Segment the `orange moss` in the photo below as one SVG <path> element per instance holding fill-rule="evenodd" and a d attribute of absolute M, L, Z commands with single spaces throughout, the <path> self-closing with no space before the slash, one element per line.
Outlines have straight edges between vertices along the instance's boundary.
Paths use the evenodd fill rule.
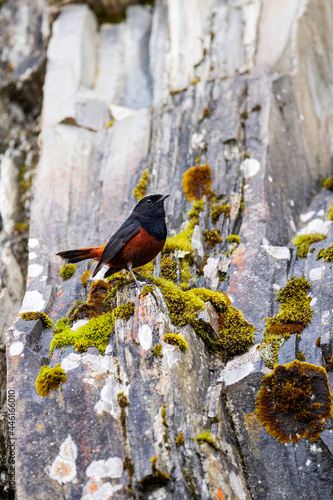
<path fill-rule="evenodd" d="M 184 193 L 188 201 L 200 200 L 205 194 L 211 194 L 210 186 L 212 185 L 212 173 L 209 165 L 206 164 L 202 166 L 196 166 L 189 169 L 184 173 L 182 182 L 183 188 Z"/>

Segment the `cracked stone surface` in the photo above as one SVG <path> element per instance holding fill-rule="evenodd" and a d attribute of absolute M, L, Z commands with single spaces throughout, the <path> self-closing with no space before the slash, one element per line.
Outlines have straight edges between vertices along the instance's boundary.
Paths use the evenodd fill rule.
<path fill-rule="evenodd" d="M 25 48 L 15 32 L 1 54 L 13 76 L 6 76 L 6 97 L 16 81 L 27 79 L 27 87 L 18 93 L 26 99 L 34 82 L 36 95 L 40 96 L 46 62 L 38 156 L 30 223 L 27 289 L 20 311 L 44 311 L 55 321 L 65 315 L 76 300 L 86 300 L 88 292 L 80 281 L 88 263 L 79 263 L 72 279 L 63 282 L 59 274 L 60 260 L 54 255 L 60 250 L 104 243 L 118 227 L 136 204 L 132 192 L 146 168 L 149 174 L 148 192 L 172 193 L 166 205 L 169 233 L 178 233 L 190 204 L 183 194 L 181 182 L 184 172 L 197 163 L 210 165 L 213 175 L 213 188 L 221 201 L 230 203 L 230 216 L 213 226 L 207 210 L 202 212 L 194 236 L 198 262 L 206 264 L 196 286 L 208 286 L 227 293 L 235 305 L 256 328 L 256 343 L 262 340 L 265 318 L 279 312 L 274 292 L 294 276 L 304 276 L 311 281 L 310 296 L 315 311 L 313 320 L 297 340 L 292 338 L 282 346 L 278 362 L 287 363 L 301 350 L 309 363 L 326 367 L 332 353 L 332 263 L 316 259 L 317 252 L 333 242 L 333 235 L 328 213 L 333 201 L 332 193 L 321 188 L 321 180 L 331 175 L 332 141 L 332 4 L 327 0 L 231 0 L 227 2 L 159 0 L 153 5 L 129 5 L 125 19 L 117 25 L 101 21 L 95 14 L 100 6 L 110 13 L 113 2 L 55 3 L 34 2 L 40 24 L 26 24 L 26 38 L 32 41 L 34 62 L 26 63 Z M 93 347 L 82 355 L 69 346 L 48 356 L 52 332 L 38 321 L 26 322 L 19 316 L 7 333 L 8 387 L 17 392 L 17 441 L 16 486 L 18 499 L 81 498 L 148 499 L 251 499 L 332 499 L 332 424 L 329 420 L 316 443 L 305 439 L 284 445 L 269 435 L 254 413 L 255 401 L 264 375 L 269 372 L 254 345 L 248 352 L 225 363 L 210 351 L 189 325 L 179 329 L 171 324 L 164 298 L 158 289 L 141 299 L 131 288 L 117 292 L 118 305 L 126 300 L 135 301 L 135 314 L 129 321 L 117 320 L 104 357 Z M 54 366 L 60 363 L 69 378 L 63 388 L 42 399 L 35 391 L 35 379 L 44 363 Z M 15 177 L 15 143 L 1 157 L 1 172 L 7 172 L 0 198 L 17 193 Z M 291 238 L 311 231 L 328 234 L 305 259 L 298 259 Z M 222 242 L 202 256 L 203 230 L 219 228 Z M 169 332 L 182 334 L 190 346 L 186 354 L 161 340 Z M 2 231 L 12 232 L 15 204 L 1 203 Z M 216 335 L 216 313 L 208 304 L 203 319 L 211 323 L 211 336 Z M 218 448 L 192 439 L 209 428 Z M 23 287 L 25 275 L 16 271 L 10 257 L 3 261 Z M 123 392 L 128 399 L 124 425 L 117 395 Z M 225 241 L 229 234 L 239 234 L 241 242 L 235 249 Z M 15 3 L 8 0 L 0 9 L 4 20 Z M 152 347 L 162 343 L 162 358 L 153 355 Z M 152 482 L 152 463 L 161 474 L 159 481 Z M 17 313 L 21 301 L 18 294 L 10 311 Z M 133 475 L 123 465 L 125 459 L 133 461 Z M 175 440 L 182 430 L 185 443 L 177 447 Z M 30 18 L 23 6 L 18 15 L 23 21 Z M 23 120 L 21 110 L 13 114 L 19 126 Z M 0 250 L 6 255 L 5 241 Z"/>

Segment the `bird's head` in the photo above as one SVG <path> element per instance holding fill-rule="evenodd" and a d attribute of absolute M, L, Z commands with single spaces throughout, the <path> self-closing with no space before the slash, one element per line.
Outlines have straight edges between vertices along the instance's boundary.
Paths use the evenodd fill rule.
<path fill-rule="evenodd" d="M 165 216 L 164 203 L 165 199 L 171 195 L 169 194 L 165 195 L 157 194 L 151 194 L 153 195 L 148 195 L 142 198 L 138 203 L 134 209 L 134 212 L 139 216 L 152 216 L 154 217 Z"/>

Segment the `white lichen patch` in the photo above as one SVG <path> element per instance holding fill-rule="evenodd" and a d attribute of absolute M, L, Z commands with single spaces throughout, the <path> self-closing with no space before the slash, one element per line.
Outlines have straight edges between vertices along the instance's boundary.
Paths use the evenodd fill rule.
<path fill-rule="evenodd" d="M 61 368 L 63 368 L 65 372 L 72 370 L 76 368 L 80 365 L 81 360 L 81 356 L 80 354 L 70 353 L 67 357 L 62 360 L 61 364 Z"/>
<path fill-rule="evenodd" d="M 77 446 L 73 441 L 70 434 L 61 445 L 58 456 L 55 459 L 51 466 L 49 474 L 52 479 L 56 480 L 60 484 L 64 484 L 72 481 L 76 476 L 76 466 L 75 461 L 77 457 Z"/>
<path fill-rule="evenodd" d="M 173 346 L 168 344 L 163 344 L 163 356 L 165 360 L 167 363 L 168 368 L 171 368 L 174 363 L 177 363 L 180 359 L 180 350 L 177 346 Z"/>
<path fill-rule="evenodd" d="M 245 179 L 246 178 L 250 178 L 255 176 L 259 171 L 261 166 L 260 165 L 259 161 L 249 158 L 251 159 L 246 159 L 242 162 L 241 169 L 243 170 Z"/>
<path fill-rule="evenodd" d="M 321 267 L 315 268 L 311 270 L 310 271 L 309 275 L 310 281 L 316 281 L 320 280 L 324 272 L 324 268 L 323 266 Z"/>
<path fill-rule="evenodd" d="M 21 354 L 23 352 L 24 346 L 23 342 L 19 341 L 17 341 L 10 345 L 9 350 L 9 355 L 12 356 L 17 356 Z"/>
<path fill-rule="evenodd" d="M 89 321 L 89 319 L 85 318 L 84 319 L 80 319 L 73 324 L 71 328 L 72 331 L 75 331 L 80 327 L 88 323 Z"/>
<path fill-rule="evenodd" d="M 274 246 L 270 246 L 262 245 L 262 247 L 266 250 L 267 254 L 274 258 L 278 260 L 290 260 L 290 252 L 289 248 L 285 247 Z"/>
<path fill-rule="evenodd" d="M 28 245 L 29 249 L 34 248 L 36 248 L 37 247 L 39 243 L 38 239 L 34 238 L 30 238 L 28 241 Z"/>
<path fill-rule="evenodd" d="M 90 478 L 97 480 L 108 477 L 111 478 L 121 478 L 123 471 L 123 462 L 121 458 L 117 457 L 111 457 L 107 460 L 102 460 L 94 461 L 90 464 L 86 470 L 86 475 Z"/>
<path fill-rule="evenodd" d="M 120 409 L 117 398 L 119 393 L 122 392 L 127 396 L 129 391 L 129 386 L 124 387 L 121 383 L 118 382 L 118 378 L 116 378 L 115 374 L 111 373 L 108 377 L 100 393 L 100 398 L 94 407 L 95 412 L 100 415 L 104 412 L 109 413 L 113 418 L 118 419 L 120 416 Z"/>
<path fill-rule="evenodd" d="M 323 234 L 327 235 L 331 224 L 331 221 L 327 220 L 323 220 L 319 218 L 318 218 L 311 220 L 308 224 L 297 233 L 299 235 L 312 234 L 316 233 Z"/>
<path fill-rule="evenodd" d="M 330 323 L 330 311 L 326 310 L 328 311 L 323 311 L 321 315 L 321 321 L 322 325 L 329 325 Z"/>
<path fill-rule="evenodd" d="M 43 271 L 44 267 L 42 265 L 36 264 L 30 264 L 28 267 L 28 277 L 37 277 L 41 275 Z"/>
<path fill-rule="evenodd" d="M 147 323 L 143 325 L 141 325 L 138 331 L 138 339 L 141 346 L 143 350 L 148 350 L 151 348 L 152 344 L 152 330 Z"/>
<path fill-rule="evenodd" d="M 98 483 L 90 479 L 85 486 L 83 491 L 83 495 L 80 500 L 100 500 L 111 499 L 116 491 L 120 490 L 124 486 L 119 484 L 117 485 L 112 485 L 110 482 Z"/>
<path fill-rule="evenodd" d="M 250 374 L 254 372 L 258 371 L 257 364 L 261 360 L 259 352 L 256 346 L 252 346 L 249 351 L 242 355 L 236 357 L 228 362 L 219 379 L 218 378 L 218 382 L 224 382 L 227 386 L 232 385 L 246 377 Z M 264 367 L 265 374 L 267 371 Z"/>
<path fill-rule="evenodd" d="M 20 312 L 20 313 L 29 312 L 38 312 L 42 310 L 45 306 L 45 301 L 43 298 L 42 294 L 36 290 L 32 290 L 34 291 L 27 291 L 25 294 Z"/>
<path fill-rule="evenodd" d="M 236 473 L 232 470 L 229 475 L 229 477 L 230 485 L 235 494 L 236 498 L 240 500 L 246 500 L 247 496 L 247 493 L 246 493 L 239 477 Z"/>
<path fill-rule="evenodd" d="M 300 218 L 301 222 L 303 222 L 304 223 L 308 221 L 314 216 L 316 212 L 314 211 L 309 211 L 309 212 L 302 214 L 300 214 Z"/>
<path fill-rule="evenodd" d="M 34 252 L 29 252 L 29 260 L 33 260 L 37 258 L 37 254 Z"/>
<path fill-rule="evenodd" d="M 194 133 L 191 137 L 191 146 L 193 150 L 203 149 L 205 145 L 204 138 L 203 134 Z"/>

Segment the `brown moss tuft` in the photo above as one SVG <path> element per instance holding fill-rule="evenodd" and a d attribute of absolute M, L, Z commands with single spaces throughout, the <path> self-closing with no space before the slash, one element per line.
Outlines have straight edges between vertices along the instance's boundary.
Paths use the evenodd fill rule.
<path fill-rule="evenodd" d="M 210 187 L 212 184 L 212 173 L 209 165 L 207 164 L 201 166 L 196 166 L 189 169 L 184 173 L 182 182 L 183 186 L 183 190 L 186 197 L 187 201 L 200 200 L 206 193 L 206 195 L 211 193 Z"/>
<path fill-rule="evenodd" d="M 282 443 L 287 443 L 291 441 L 295 443 L 300 439 L 310 437 L 311 442 L 318 439 L 320 433 L 327 420 L 332 417 L 332 397 L 329 386 L 326 371 L 321 367 L 307 363 L 296 361 L 285 365 L 278 365 L 271 374 L 265 376 L 257 397 L 255 413 L 268 432 Z"/>

